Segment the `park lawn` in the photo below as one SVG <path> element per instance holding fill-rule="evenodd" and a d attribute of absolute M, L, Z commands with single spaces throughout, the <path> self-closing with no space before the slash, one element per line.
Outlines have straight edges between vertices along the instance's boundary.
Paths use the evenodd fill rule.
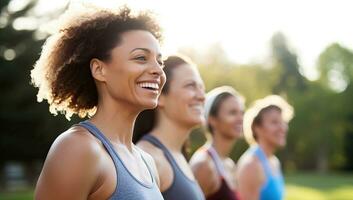
<path fill-rule="evenodd" d="M 314 173 L 302 173 L 298 174 L 286 175 L 286 200 L 353 200 L 353 174 L 334 174 L 322 175 Z"/>
<path fill-rule="evenodd" d="M 29 191 L 24 191 L 13 193 L 15 192 L 10 192 L 3 194 L 0 192 L 0 200 L 33 200 L 33 190 L 27 190 Z"/>
<path fill-rule="evenodd" d="M 322 175 L 314 173 L 294 173 L 286 176 L 286 200 L 353 200 L 353 174 L 340 174 Z M 0 194 L 0 200 L 29 200 L 33 199 L 33 190 L 20 192 Z"/>

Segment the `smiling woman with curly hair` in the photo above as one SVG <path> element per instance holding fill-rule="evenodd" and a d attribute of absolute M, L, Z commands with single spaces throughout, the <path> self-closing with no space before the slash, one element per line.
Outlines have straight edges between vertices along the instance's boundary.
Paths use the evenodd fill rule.
<path fill-rule="evenodd" d="M 35 198 L 40 199 L 117 199 L 149 199 L 154 200 L 163 199 L 158 188 L 159 181 L 155 171 L 155 166 L 152 158 L 134 145 L 132 141 L 133 124 L 138 114 L 143 110 L 155 108 L 157 104 L 157 100 L 165 81 L 165 77 L 159 44 L 161 36 L 159 27 L 149 13 L 141 13 L 133 14 L 129 8 L 124 7 L 117 11 L 94 8 L 79 13 L 71 8 L 59 19 L 60 25 L 59 29 L 50 36 L 43 47 L 42 54 L 32 70 L 31 75 L 34 86 L 40 88 L 37 96 L 39 101 L 46 99 L 50 106 L 50 111 L 55 114 L 59 112 L 65 114 L 68 119 L 74 114 L 84 117 L 88 115 L 89 119 L 73 126 L 58 137 L 53 144 L 48 154 L 36 187 Z"/>

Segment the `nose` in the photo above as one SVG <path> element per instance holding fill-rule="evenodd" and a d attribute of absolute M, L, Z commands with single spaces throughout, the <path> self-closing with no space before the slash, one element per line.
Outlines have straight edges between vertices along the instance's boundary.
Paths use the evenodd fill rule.
<path fill-rule="evenodd" d="M 161 65 L 156 61 L 151 65 L 150 72 L 151 74 L 157 77 L 164 75 L 164 72 Z"/>
<path fill-rule="evenodd" d="M 196 96 L 198 100 L 204 102 L 205 100 L 205 92 L 204 87 L 200 86 L 197 88 Z"/>
<path fill-rule="evenodd" d="M 286 133 L 288 130 L 288 124 L 285 122 L 283 122 L 281 127 L 283 131 L 284 130 Z"/>

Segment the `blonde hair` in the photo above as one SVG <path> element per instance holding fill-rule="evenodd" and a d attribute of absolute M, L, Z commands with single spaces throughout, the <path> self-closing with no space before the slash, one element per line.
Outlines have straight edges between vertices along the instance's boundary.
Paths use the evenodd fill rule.
<path fill-rule="evenodd" d="M 259 115 L 262 110 L 271 106 L 275 106 L 279 108 L 281 111 L 282 117 L 284 121 L 288 123 L 293 117 L 294 115 L 294 110 L 292 106 L 285 100 L 281 97 L 277 95 L 270 95 L 262 99 L 256 100 L 249 109 L 245 112 L 243 122 L 243 129 L 246 142 L 251 145 L 257 143 L 254 135 L 253 128 L 253 123 L 255 118 Z"/>

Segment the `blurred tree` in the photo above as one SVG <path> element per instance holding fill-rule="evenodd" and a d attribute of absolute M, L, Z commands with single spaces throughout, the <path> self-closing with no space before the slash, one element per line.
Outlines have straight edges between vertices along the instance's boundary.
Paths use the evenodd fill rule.
<path fill-rule="evenodd" d="M 340 92 L 344 91 L 353 79 L 353 53 L 349 50 L 336 43 L 330 45 L 323 51 L 319 57 L 318 64 L 318 68 L 320 73 L 320 77 L 319 79 L 321 84 L 326 87 L 330 88 L 335 91 Z"/>
<path fill-rule="evenodd" d="M 344 143 L 343 147 L 344 151 L 342 158 L 345 162 L 344 168 L 348 170 L 353 170 L 353 110 L 352 106 L 353 98 L 353 88 L 352 84 L 353 78 L 353 52 L 337 43 L 335 43 L 330 45 L 320 54 L 318 63 L 318 67 L 320 74 L 319 83 L 324 87 L 336 92 L 337 98 L 333 105 L 340 106 L 336 109 L 340 114 L 341 126 L 343 130 L 344 134 L 343 139 Z"/>
<path fill-rule="evenodd" d="M 278 78 L 279 78 L 278 82 L 274 85 L 273 90 L 274 94 L 279 94 L 282 92 L 287 93 L 289 89 L 294 89 L 302 91 L 306 88 L 306 79 L 300 72 L 300 67 L 298 63 L 296 54 L 291 51 L 288 46 L 287 41 L 285 37 L 282 33 L 276 33 L 272 38 L 271 42 L 272 52 L 272 57 L 274 65 L 274 70 L 278 70 L 280 74 Z"/>
<path fill-rule="evenodd" d="M 308 81 L 300 72 L 301 68 L 297 61 L 297 56 L 290 49 L 283 34 L 277 32 L 272 39 L 272 50 L 274 67 L 271 69 L 279 72 L 278 82 L 273 87 L 273 92 L 286 96 L 289 102 L 294 106 L 296 115 L 290 124 L 287 148 L 281 152 L 280 156 L 288 168 L 295 168 L 318 169 L 321 171 L 326 171 L 330 168 L 340 168 L 343 164 L 343 134 L 342 123 L 343 119 L 341 115 L 342 107 L 338 104 L 332 104 L 340 100 L 337 94 L 314 81 Z M 333 60 L 332 56 L 325 56 L 320 59 L 331 63 Z M 327 72 L 328 67 L 321 67 L 323 72 Z M 352 63 L 350 60 L 346 63 Z"/>
<path fill-rule="evenodd" d="M 2 129 L 0 136 L 0 159 L 2 163 L 11 160 L 17 160 L 30 161 L 38 159 L 43 160 L 54 138 L 69 125 L 63 117 L 58 117 L 54 118 L 48 111 L 48 106 L 44 103 L 39 104 L 36 100 L 37 89 L 30 85 L 30 71 L 34 63 L 39 56 L 43 42 L 46 37 L 44 33 L 39 31 L 39 26 L 51 19 L 46 16 L 35 16 L 34 11 L 37 1 L 35 0 L 29 0 L 27 1 L 16 2 L 21 4 L 11 4 L 15 1 L 1 1 L 0 26 L 1 26 L 0 37 L 0 87 L 1 91 L 0 106 L 0 125 Z M 56 16 L 63 11 L 59 9 L 51 15 Z"/>

